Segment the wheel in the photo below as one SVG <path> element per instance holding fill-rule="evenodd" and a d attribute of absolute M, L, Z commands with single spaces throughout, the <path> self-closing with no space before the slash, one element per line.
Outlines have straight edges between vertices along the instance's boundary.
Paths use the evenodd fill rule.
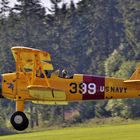
<path fill-rule="evenodd" d="M 15 112 L 11 117 L 11 120 L 10 121 L 12 125 L 16 130 L 20 131 L 24 130 L 28 127 L 29 123 L 28 119 L 24 113 L 19 111 Z"/>

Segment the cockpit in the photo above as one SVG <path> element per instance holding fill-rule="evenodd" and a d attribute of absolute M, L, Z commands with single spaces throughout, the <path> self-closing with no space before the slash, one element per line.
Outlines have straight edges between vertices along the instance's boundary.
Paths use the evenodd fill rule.
<path fill-rule="evenodd" d="M 45 78 L 57 77 L 61 78 L 72 79 L 73 77 L 73 75 L 69 75 L 67 71 L 65 70 L 61 70 L 63 71 L 58 70 L 54 71 L 50 70 L 46 71 L 48 70 L 44 70 L 44 73 L 37 71 L 36 72 L 36 77 L 43 78 L 47 77 Z"/>
<path fill-rule="evenodd" d="M 69 75 L 67 71 L 65 70 L 59 71 L 61 70 L 57 70 L 53 72 L 52 71 L 51 76 L 49 73 L 47 77 L 49 78 L 50 77 L 55 77 L 53 76 L 57 77 L 69 79 L 72 79 L 73 77 L 73 75 Z"/>

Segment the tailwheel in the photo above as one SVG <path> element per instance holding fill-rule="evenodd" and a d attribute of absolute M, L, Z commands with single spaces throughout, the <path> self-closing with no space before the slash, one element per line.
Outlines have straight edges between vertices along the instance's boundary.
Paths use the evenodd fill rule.
<path fill-rule="evenodd" d="M 15 129 L 19 131 L 23 131 L 24 130 L 28 127 L 29 123 L 28 119 L 24 113 L 20 111 L 15 112 L 11 117 L 11 121 L 10 119 L 12 125 Z"/>

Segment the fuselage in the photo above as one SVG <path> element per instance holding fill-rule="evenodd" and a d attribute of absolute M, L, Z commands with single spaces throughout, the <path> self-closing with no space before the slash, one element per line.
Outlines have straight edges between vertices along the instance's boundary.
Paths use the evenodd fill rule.
<path fill-rule="evenodd" d="M 88 100 L 109 99 L 131 98 L 139 98 L 140 96 L 140 87 L 138 83 L 125 83 L 123 79 L 112 78 L 108 77 L 104 77 L 89 75 L 80 74 L 76 74 L 71 77 L 60 77 L 57 75 L 53 74 L 48 78 L 47 79 L 51 87 L 47 88 L 47 87 L 46 79 L 42 77 L 35 76 L 35 77 L 32 84 L 29 80 L 33 77 L 32 73 L 28 72 L 27 71 L 25 75 L 23 72 L 19 72 L 17 77 L 17 73 L 11 73 L 3 74 L 2 77 L 2 96 L 6 98 L 13 99 L 13 100 L 18 98 L 22 100 L 28 100 L 49 101 L 53 100 L 60 101 L 75 101 Z M 30 94 L 30 90 L 28 88 L 29 84 L 37 87 L 40 86 L 46 87 L 46 88 L 43 88 L 43 92 L 39 92 L 39 90 L 36 92 L 37 96 L 31 96 L 35 94 Z M 63 95 L 59 92 L 57 91 L 63 91 L 63 93 L 67 96 L 60 96 Z M 49 94 L 54 94 L 51 98 Z M 46 95 L 48 94 L 49 96 Z"/>
<path fill-rule="evenodd" d="M 34 103 L 40 104 L 59 105 L 66 105 L 70 102 L 77 101 L 100 100 L 107 99 L 111 99 L 134 98 L 140 98 L 140 67 L 136 69 L 136 70 L 128 80 L 119 79 L 110 77 L 88 75 L 84 74 L 75 74 L 71 77 L 67 76 L 67 72 L 64 70 L 61 72 L 58 70 L 50 74 L 51 71 L 54 70 L 53 66 L 51 63 L 51 55 L 47 52 L 35 49 L 19 46 L 13 47 L 11 49 L 16 62 L 16 73 L 9 73 L 0 75 L 0 83 L 2 87 L 0 87 L 0 98 L 6 98 L 11 100 L 15 100 L 16 106 L 16 112 L 12 115 L 10 120 L 13 127 L 17 130 L 21 131 L 27 128 L 29 123 L 28 119 L 24 113 L 25 105 L 25 101 L 31 101 Z"/>

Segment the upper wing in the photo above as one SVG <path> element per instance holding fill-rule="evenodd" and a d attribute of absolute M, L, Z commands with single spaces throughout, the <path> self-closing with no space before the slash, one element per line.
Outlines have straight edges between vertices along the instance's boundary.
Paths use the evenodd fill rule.
<path fill-rule="evenodd" d="M 51 61 L 51 57 L 49 53 L 47 52 L 36 49 L 29 48 L 25 47 L 21 47 L 19 46 L 17 47 L 12 47 L 11 49 L 16 62 L 20 64 L 18 65 L 22 64 L 25 69 L 31 69 L 31 71 L 34 67 L 35 62 L 42 65 L 44 70 L 53 70 L 53 65 L 47 62 L 50 61 Z M 36 60 L 36 55 L 38 58 L 38 60 Z"/>

